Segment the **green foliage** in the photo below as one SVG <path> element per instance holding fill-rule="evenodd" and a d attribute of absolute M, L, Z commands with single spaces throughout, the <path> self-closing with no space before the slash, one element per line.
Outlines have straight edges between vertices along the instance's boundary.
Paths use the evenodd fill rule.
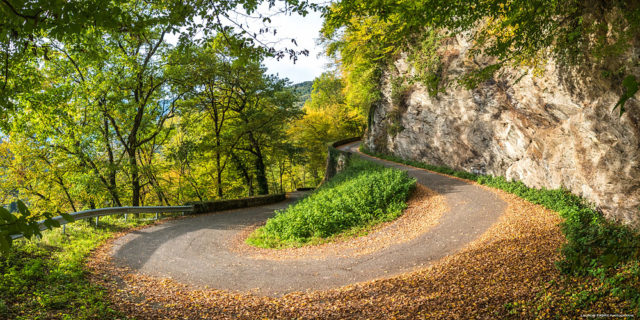
<path fill-rule="evenodd" d="M 14 97 L 16 108 L 12 113 L 12 121 L 0 144 L 0 204 L 23 198 L 30 208 L 29 217 L 23 220 L 30 225 L 47 216 L 99 207 L 131 205 L 168 205 L 215 198 L 231 198 L 268 193 L 270 189 L 291 190 L 305 183 L 304 159 L 286 136 L 290 123 L 301 116 L 302 111 L 294 106 L 295 97 L 288 87 L 289 81 L 267 74 L 262 62 L 268 54 L 265 49 L 248 46 L 245 40 L 231 32 L 193 42 L 181 42 L 175 47 L 165 42 L 166 30 L 147 28 L 92 39 L 100 49 L 89 54 L 82 48 L 60 46 L 48 53 L 49 60 L 42 61 L 31 89 Z M 18 233 L 14 224 L 0 226 L 0 245 L 7 248 L 8 233 Z M 55 221 L 46 221 L 47 227 L 55 227 Z"/>
<path fill-rule="evenodd" d="M 640 83 L 637 82 L 636 77 L 632 75 L 629 75 L 624 78 L 622 84 L 624 88 L 624 93 L 616 104 L 613 109 L 619 108 L 621 117 L 625 111 L 624 104 L 635 95 L 639 90 Z"/>
<path fill-rule="evenodd" d="M 478 69 L 474 72 L 463 75 L 458 81 L 462 85 L 467 89 L 471 89 L 475 88 L 480 84 L 492 78 L 499 69 L 503 67 L 503 64 L 496 63 L 498 64 L 492 64 Z"/>
<path fill-rule="evenodd" d="M 392 107 L 395 109 L 404 109 L 405 103 L 404 99 L 408 89 L 408 86 L 405 84 L 406 80 L 404 77 L 393 77 L 390 82 L 391 86 L 391 90 L 390 95 Z"/>
<path fill-rule="evenodd" d="M 300 108 L 302 108 L 306 102 L 310 99 L 311 93 L 313 89 L 313 81 L 307 81 L 295 84 L 294 84 L 289 87 L 293 92 L 296 97 L 296 101 L 295 105 Z"/>
<path fill-rule="evenodd" d="M 289 138 L 302 152 L 302 156 L 306 159 L 305 170 L 311 173 L 312 178 L 316 184 L 321 181 L 327 154 L 327 144 L 347 137 L 362 136 L 365 127 L 364 118 L 358 110 L 347 103 L 345 82 L 332 72 L 326 72 L 314 80 L 312 94 L 303 107 L 304 113 L 303 117 L 293 122 L 288 131 Z"/>
<path fill-rule="evenodd" d="M 0 246 L 6 249 L 10 232 L 36 233 L 33 223 L 48 214 L 108 206 L 182 203 L 197 198 L 229 197 L 268 192 L 268 172 L 281 163 L 280 157 L 286 127 L 291 119 L 299 116 L 299 110 L 292 110 L 293 95 L 284 88 L 289 82 L 266 74 L 261 62 L 268 56 L 281 58 L 286 55 L 295 58 L 307 50 L 279 48 L 262 43 L 257 35 L 234 21 L 230 11 L 257 16 L 266 26 L 272 21 L 255 10 L 267 1 L 271 10 L 303 15 L 319 6 L 303 1 L 224 0 L 220 1 L 114 1 L 92 0 L 75 2 L 27 1 L 9 1 L 0 2 L 0 120 L 4 138 L 0 146 L 0 204 L 16 198 L 24 199 L 31 209 L 31 217 L 0 226 Z M 228 126 L 209 111 L 203 98 L 223 104 L 234 111 Z M 297 172 L 290 168 L 291 189 L 295 189 Z M 177 47 L 167 39 L 170 34 L 179 39 Z M 206 130 L 212 122 L 225 130 Z M 298 159 L 292 156 L 287 159 L 292 168 Z M 46 220 L 46 227 L 55 227 L 55 221 Z M 205 85 L 214 90 L 203 93 Z M 234 166 L 228 164 L 231 158 L 236 159 Z M 286 173 L 279 166 L 280 178 Z M 259 33 L 274 31 L 266 28 Z"/>
<path fill-rule="evenodd" d="M 416 48 L 413 48 L 409 56 L 409 61 L 412 62 L 415 70 L 415 76 L 409 81 L 414 82 L 419 82 L 426 86 L 428 91 L 431 96 L 435 96 L 444 90 L 441 87 L 443 80 L 443 74 L 441 58 L 437 50 L 439 49 L 441 38 L 435 29 L 429 29 L 423 36 L 423 40 L 418 44 Z"/>
<path fill-rule="evenodd" d="M 12 235 L 22 234 L 24 238 L 29 239 L 42 236 L 38 222 L 41 218 L 44 226 L 51 231 L 54 228 L 60 227 L 60 223 L 52 218 L 52 214 L 46 213 L 39 216 L 34 216 L 23 202 L 19 200 L 9 205 L 10 208 L 15 208 L 12 213 L 4 207 L 0 207 L 0 253 L 6 253 L 10 251 L 13 243 Z M 69 222 L 75 221 L 69 214 L 63 214 L 63 217 Z"/>
<path fill-rule="evenodd" d="M 343 31 L 335 29 L 330 24 L 325 24 L 322 31 L 328 46 L 328 53 L 341 61 L 341 69 L 345 83 L 345 96 L 347 104 L 358 110 L 364 115 L 369 115 L 371 106 L 381 99 L 380 88 L 380 80 L 384 69 L 394 55 L 399 53 L 398 43 L 402 42 L 400 34 L 394 30 L 392 21 L 384 21 L 375 17 L 353 17 L 350 21 L 350 27 Z"/>
<path fill-rule="evenodd" d="M 322 74 L 313 81 L 312 87 L 312 91 L 310 94 L 310 98 L 304 107 L 309 110 L 322 110 L 341 107 L 339 108 L 349 109 L 350 106 L 346 103 L 346 98 L 344 93 L 345 87 L 344 81 L 334 73 L 330 71 Z"/>
<path fill-rule="evenodd" d="M 551 190 L 530 188 L 518 181 L 508 181 L 503 177 L 481 176 L 440 166 L 435 166 L 411 160 L 406 160 L 392 155 L 375 153 L 361 144 L 361 151 L 366 154 L 401 163 L 470 180 L 514 194 L 532 203 L 541 205 L 558 213 L 564 220 L 561 227 L 568 242 L 561 249 L 563 259 L 556 264 L 566 276 L 567 281 L 587 278 L 596 279 L 607 285 L 592 288 L 592 291 L 582 291 L 586 299 L 575 306 L 584 307 L 591 303 L 595 303 L 599 296 L 612 296 L 628 302 L 633 309 L 640 311 L 640 292 L 636 286 L 640 277 L 640 234 L 629 227 L 606 220 L 600 213 L 592 208 L 585 200 L 562 189 Z M 564 287 L 554 293 L 559 299 L 576 288 Z M 550 303 L 547 296 L 539 301 L 540 305 Z"/>
<path fill-rule="evenodd" d="M 102 45 L 101 61 L 97 62 L 81 50 L 73 48 L 51 51 L 39 72 L 40 78 L 47 79 L 31 92 L 22 94 L 15 99 L 18 109 L 12 113 L 13 121 L 0 146 L 0 188 L 3 202 L 10 202 L 14 196 L 24 200 L 36 216 L 47 212 L 58 213 L 107 206 L 165 204 L 179 204 L 187 201 L 239 197 L 258 189 L 257 193 L 267 193 L 269 172 L 278 160 L 277 148 L 286 138 L 286 129 L 290 122 L 301 115 L 301 111 L 293 106 L 295 96 L 286 88 L 288 81 L 267 74 L 262 62 L 267 54 L 264 50 L 247 46 L 244 40 L 231 34 L 223 34 L 194 43 L 181 43 L 176 48 L 164 43 L 165 30 L 144 30 L 145 36 L 124 32 L 113 37 L 94 39 Z M 242 162 L 239 166 L 232 160 L 233 156 Z"/>
<path fill-rule="evenodd" d="M 253 194 L 254 187 L 259 195 L 268 193 L 268 165 L 281 165 L 279 154 L 287 139 L 285 133 L 290 122 L 300 117 L 302 113 L 295 105 L 296 96 L 288 87 L 288 81 L 267 74 L 262 62 L 266 53 L 260 49 L 244 47 L 245 43 L 243 39 L 222 34 L 206 41 L 202 45 L 182 44 L 171 58 L 174 62 L 170 69 L 174 77 L 176 90 L 186 92 L 183 113 L 185 136 L 179 136 L 173 147 L 174 152 L 180 150 L 180 144 L 191 144 L 197 151 L 186 157 L 174 158 L 181 162 L 181 171 L 193 175 L 189 184 L 201 186 L 194 190 L 200 201 L 211 196 L 207 191 L 207 185 L 212 184 L 218 198 L 228 196 L 233 189 L 240 189 L 240 185 L 230 186 L 232 180 L 244 180 L 248 193 Z M 213 165 L 213 181 L 206 181 L 207 171 L 202 169 L 210 160 Z M 234 174 L 237 179 L 226 179 Z M 280 173 L 284 174 L 282 168 L 278 167 Z"/>
<path fill-rule="evenodd" d="M 406 172 L 389 168 L 367 161 L 356 158 L 352 158 L 346 169 L 324 184 L 312 194 L 283 211 L 279 211 L 274 218 L 269 219 L 264 227 L 259 228 L 247 239 L 248 243 L 257 246 L 269 248 L 275 248 L 302 245 L 318 239 L 327 238 L 347 231 L 372 225 L 385 221 L 389 221 L 399 216 L 406 207 L 406 201 L 416 181 L 409 177 Z"/>
<path fill-rule="evenodd" d="M 90 221 L 81 221 L 68 225 L 64 235 L 59 231 L 44 232 L 41 240 L 17 243 L 11 251 L 4 253 L 0 256 L 0 318 L 11 319 L 103 319 L 123 318 L 110 306 L 103 289 L 89 282 L 84 267 L 85 259 L 91 251 L 116 232 L 149 222 L 138 222 L 131 218 L 126 224 L 120 219 L 105 217 L 98 228 L 91 226 Z"/>
<path fill-rule="evenodd" d="M 392 107 L 387 116 L 388 124 L 387 129 L 387 133 L 393 137 L 404 130 L 404 128 L 401 123 L 403 114 L 406 112 L 407 107 L 406 98 L 410 87 L 406 84 L 407 80 L 403 77 L 395 77 L 391 79 L 391 92 L 390 94 Z"/>
<path fill-rule="evenodd" d="M 473 44 L 466 58 L 474 61 L 476 56 L 492 57 L 493 61 L 478 65 L 458 80 L 467 87 L 474 87 L 486 80 L 503 67 L 530 66 L 538 73 L 548 58 L 553 58 L 564 65 L 628 73 L 638 72 L 634 59 L 628 59 L 632 46 L 640 41 L 640 6 L 634 1 L 623 0 L 586 2 L 555 0 L 537 0 L 441 1 L 437 0 L 419 1 L 388 1 L 346 0 L 333 3 L 327 10 L 323 33 L 330 43 L 329 51 L 340 51 L 339 59 L 348 84 L 362 97 L 377 97 L 379 90 L 373 83 L 385 68 L 392 67 L 389 63 L 399 51 L 411 52 L 411 48 L 417 43 L 428 49 L 432 44 L 429 33 L 436 29 L 445 37 L 462 36 Z M 427 50 L 426 54 L 417 52 L 420 58 L 425 57 L 425 61 L 418 63 L 421 70 L 426 70 L 420 76 L 432 93 L 437 91 L 438 69 L 433 50 Z M 625 91 L 618 105 L 623 105 L 629 99 L 630 87 L 622 83 Z M 376 100 L 362 100 L 364 111 Z M 363 77 L 362 69 L 376 76 L 368 78 Z"/>
<path fill-rule="evenodd" d="M 391 122 L 387 128 L 387 131 L 390 136 L 394 137 L 405 129 L 397 118 L 396 119 L 395 117 L 391 119 Z"/>
<path fill-rule="evenodd" d="M 17 94 L 32 91 L 31 83 L 38 80 L 31 77 L 31 73 L 37 65 L 29 64 L 34 61 L 44 62 L 48 60 L 52 51 L 62 47 L 66 49 L 77 48 L 87 53 L 90 58 L 99 60 L 100 45 L 95 43 L 96 38 L 110 37 L 125 33 L 134 33 L 144 40 L 149 35 L 145 32 L 150 29 L 163 29 L 175 34 L 183 41 L 192 42 L 201 35 L 207 36 L 230 31 L 229 25 L 237 25 L 241 30 L 240 35 L 251 46 L 258 44 L 262 45 L 273 55 L 281 58 L 288 55 L 295 60 L 298 55 L 309 53 L 304 49 L 268 46 L 261 40 L 257 32 L 243 28 L 230 12 L 241 13 L 261 20 L 268 27 L 264 30 L 260 30 L 260 34 L 274 30 L 270 27 L 271 19 L 256 12 L 260 4 L 267 3 L 272 10 L 306 15 L 309 10 L 317 10 L 319 6 L 303 0 L 268 1 L 258 0 L 224 0 L 212 1 L 196 0 L 178 1 L 172 0 L 143 2 L 126 0 L 107 1 L 103 0 L 88 0 L 73 2 L 54 2 L 46 0 L 22 1 L 9 0 L 0 3 L 0 16 L 4 17 L 0 29 L 0 120 L 7 120 L 5 111 L 16 108 L 13 97 Z"/>

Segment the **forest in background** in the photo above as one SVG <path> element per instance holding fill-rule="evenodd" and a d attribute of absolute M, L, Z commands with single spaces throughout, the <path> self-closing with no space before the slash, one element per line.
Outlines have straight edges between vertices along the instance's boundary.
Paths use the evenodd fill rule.
<path fill-rule="evenodd" d="M 233 198 L 291 191 L 301 187 L 315 187 L 323 178 L 327 143 L 348 136 L 360 135 L 364 129 L 361 116 L 344 109 L 343 82 L 330 71 L 315 80 L 311 91 L 311 82 L 294 85 L 267 73 L 261 61 L 267 56 L 259 50 L 240 49 L 219 36 L 197 44 L 163 45 L 160 38 L 150 44 L 131 42 L 129 50 L 114 43 L 112 47 L 105 44 L 104 58 L 114 60 L 97 66 L 69 52 L 49 53 L 48 66 L 38 71 L 38 92 L 21 97 L 19 111 L 12 114 L 11 126 L 0 145 L 1 186 L 4 204 L 16 198 L 28 203 L 32 212 L 68 212 L 92 208 L 133 205 L 178 205 L 186 202 Z M 144 57 L 129 56 L 131 52 L 148 50 Z M 137 63 L 149 61 L 145 67 Z"/>
<path fill-rule="evenodd" d="M 0 147 L 0 197 L 5 205 L 19 199 L 27 204 L 33 216 L 115 206 L 181 205 L 187 202 L 234 198 L 295 190 L 300 187 L 315 187 L 323 179 L 326 144 L 343 137 L 362 135 L 364 128 L 363 116 L 355 110 L 345 108 L 344 83 L 331 70 L 313 81 L 292 85 L 289 80 L 269 74 L 263 64 L 264 58 L 299 54 L 289 49 L 282 52 L 260 44 L 241 27 L 218 26 L 201 37 L 192 37 L 193 31 L 171 20 L 161 21 L 161 12 L 150 13 L 147 21 L 123 21 L 116 31 L 94 27 L 72 32 L 73 36 L 52 37 L 33 40 L 9 37 L 3 81 L 3 137 Z M 141 14 L 153 8 L 131 2 L 131 10 Z M 180 35 L 177 43 L 168 40 L 171 33 Z M 18 50 L 18 39 L 31 51 Z"/>

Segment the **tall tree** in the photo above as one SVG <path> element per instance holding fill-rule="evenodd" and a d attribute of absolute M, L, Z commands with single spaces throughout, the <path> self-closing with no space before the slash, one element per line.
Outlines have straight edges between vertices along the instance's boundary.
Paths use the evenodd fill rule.
<path fill-rule="evenodd" d="M 261 64 L 267 52 L 263 50 L 249 47 L 244 39 L 225 33 L 206 41 L 200 46 L 187 46 L 180 49 L 176 59 L 183 62 L 172 66 L 178 86 L 188 88 L 191 102 L 195 112 L 202 114 L 206 120 L 201 123 L 208 127 L 209 137 L 203 141 L 212 141 L 210 148 L 213 152 L 215 167 L 215 174 L 218 198 L 223 196 L 223 175 L 229 162 L 235 162 L 235 166 L 250 185 L 249 190 L 253 189 L 253 178 L 249 176 L 249 171 L 254 174 L 258 194 L 268 194 L 266 153 L 276 140 L 283 139 L 283 129 L 288 120 L 300 113 L 294 106 L 295 98 L 291 91 L 286 89 L 288 82 L 266 74 L 266 70 Z M 253 170 L 248 170 L 247 165 L 239 163 L 238 159 L 251 159 Z M 250 157 L 241 154 L 246 152 Z"/>
<path fill-rule="evenodd" d="M 236 125 L 237 135 L 243 139 L 242 143 L 237 148 L 253 155 L 256 174 L 257 194 L 269 194 L 268 181 L 266 171 L 266 149 L 271 148 L 276 141 L 284 139 L 285 130 L 289 121 L 301 115 L 301 111 L 294 106 L 295 97 L 290 90 L 286 90 L 287 80 L 278 79 L 273 76 L 264 76 L 265 70 L 261 65 L 254 65 L 239 72 L 245 73 L 244 81 L 239 85 L 240 94 L 232 109 L 237 115 Z"/>
<path fill-rule="evenodd" d="M 313 81 L 313 90 L 309 99 L 303 107 L 304 115 L 301 119 L 294 121 L 288 131 L 289 137 L 300 149 L 305 150 L 304 155 L 308 160 L 309 170 L 315 182 L 319 183 L 322 178 L 326 156 L 326 148 L 329 143 L 348 137 L 362 136 L 366 124 L 362 113 L 355 107 L 348 104 L 346 99 L 344 81 L 332 72 L 326 72 Z"/>
<path fill-rule="evenodd" d="M 115 62 L 109 67 L 110 79 L 116 82 L 107 98 L 109 105 L 104 107 L 103 112 L 114 129 L 117 138 L 127 155 L 131 189 L 131 206 L 139 206 L 141 192 L 139 149 L 146 144 L 151 143 L 165 128 L 166 121 L 174 115 L 176 98 L 166 91 L 167 83 L 162 66 L 162 57 L 167 49 L 164 39 L 170 27 L 164 27 L 157 29 L 150 29 L 142 30 L 110 39 L 111 58 Z"/>

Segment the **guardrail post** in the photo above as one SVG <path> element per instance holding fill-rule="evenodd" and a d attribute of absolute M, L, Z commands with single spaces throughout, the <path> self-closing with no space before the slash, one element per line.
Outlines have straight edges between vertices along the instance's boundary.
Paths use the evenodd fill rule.
<path fill-rule="evenodd" d="M 128 214 L 126 212 L 124 215 L 124 222 L 126 223 L 128 218 Z"/>
<path fill-rule="evenodd" d="M 156 211 L 155 216 L 155 220 L 158 220 L 158 214 Z"/>
<path fill-rule="evenodd" d="M 66 234 L 66 224 L 63 224 L 62 227 L 62 234 Z"/>
<path fill-rule="evenodd" d="M 99 219 L 98 215 L 95 220 L 96 222 L 95 221 L 96 227 L 98 227 Z"/>

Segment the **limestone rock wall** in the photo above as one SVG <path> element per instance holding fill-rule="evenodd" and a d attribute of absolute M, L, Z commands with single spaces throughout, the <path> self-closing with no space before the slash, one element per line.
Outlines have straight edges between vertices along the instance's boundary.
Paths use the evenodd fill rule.
<path fill-rule="evenodd" d="M 365 142 L 373 150 L 392 153 L 405 158 L 477 173 L 496 175 L 522 181 L 532 188 L 566 188 L 594 203 L 609 219 L 640 226 L 640 105 L 637 98 L 627 102 L 627 112 L 621 117 L 611 110 L 620 96 L 620 90 L 600 78 L 590 77 L 588 71 L 566 70 L 551 62 L 546 65 L 543 76 L 526 75 L 516 82 L 523 70 L 510 70 L 472 90 L 454 86 L 432 98 L 422 84 L 414 84 L 407 87 L 399 103 L 392 104 L 390 77 L 410 75 L 413 71 L 406 58 L 400 58 L 389 70 L 383 80 L 384 99 L 373 109 Z M 441 50 L 444 73 L 450 79 L 464 73 L 471 64 L 483 63 L 465 58 L 469 45 L 459 38 L 449 40 Z M 635 58 L 640 60 L 640 52 L 635 52 Z"/>

